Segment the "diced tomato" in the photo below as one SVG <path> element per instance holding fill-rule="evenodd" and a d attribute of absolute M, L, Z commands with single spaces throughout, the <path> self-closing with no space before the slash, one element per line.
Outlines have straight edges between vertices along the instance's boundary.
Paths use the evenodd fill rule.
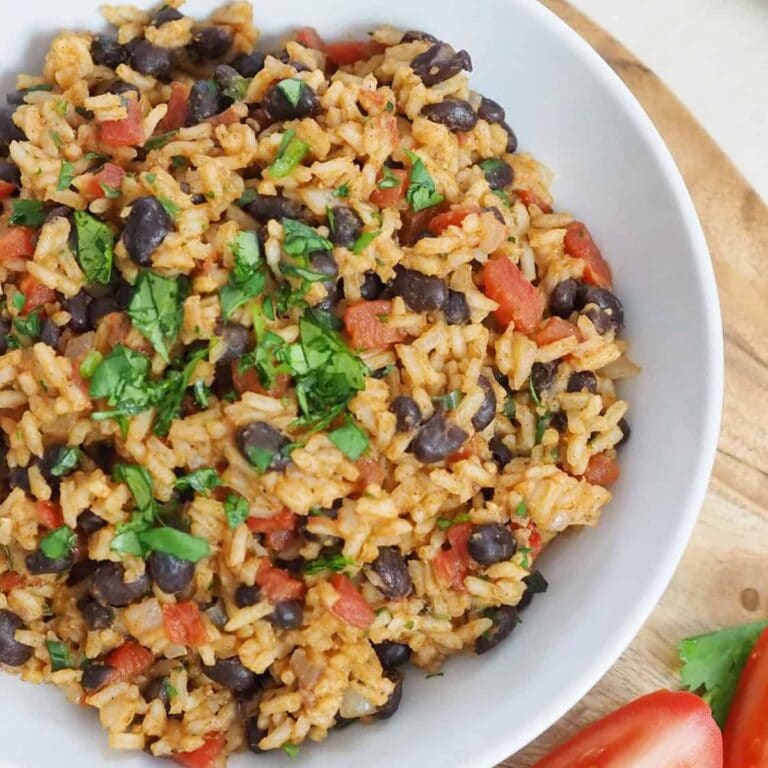
<path fill-rule="evenodd" d="M 248 368 L 241 371 L 238 365 L 238 361 L 233 361 L 231 365 L 233 382 L 236 391 L 240 394 L 244 392 L 254 392 L 267 395 L 278 398 L 283 396 L 287 391 L 290 381 L 290 376 L 285 373 L 278 373 L 275 378 L 274 388 L 266 390 L 261 384 L 258 374 L 255 368 Z"/>
<path fill-rule="evenodd" d="M 106 121 L 99 125 L 99 138 L 103 144 L 112 147 L 136 146 L 144 142 L 144 137 L 141 123 L 142 117 L 140 104 L 136 98 L 126 97 L 128 101 L 128 114 L 125 119 Z"/>
<path fill-rule="evenodd" d="M 211 768 L 223 748 L 225 741 L 225 736 L 219 733 L 206 735 L 204 744 L 197 749 L 189 752 L 178 752 L 173 754 L 173 760 L 186 768 Z"/>
<path fill-rule="evenodd" d="M 580 335 L 579 329 L 571 323 L 559 317 L 553 316 L 544 321 L 542 325 L 535 335 L 534 340 L 538 346 L 545 346 L 565 338 L 573 336 L 578 338 Z"/>
<path fill-rule="evenodd" d="M 296 528 L 297 520 L 296 516 L 288 508 L 283 508 L 279 513 L 271 517 L 250 517 L 246 519 L 246 523 L 249 529 L 255 533 L 269 533 L 277 531 L 287 530 L 292 531 Z"/>
<path fill-rule="evenodd" d="M 324 44 L 322 51 L 326 54 L 328 60 L 339 67 L 352 64 L 358 61 L 369 58 L 375 51 L 370 41 L 341 41 L 343 42 L 328 43 Z"/>
<path fill-rule="evenodd" d="M 231 125 L 240 122 L 241 118 L 238 109 L 233 106 L 216 115 L 213 116 L 207 120 L 212 126 L 225 125 Z"/>
<path fill-rule="evenodd" d="M 1 575 L 0 576 L 0 592 L 7 595 L 15 589 L 25 585 L 25 577 L 15 571 L 8 571 Z"/>
<path fill-rule="evenodd" d="M 551 213 L 552 209 L 550 204 L 544 201 L 534 192 L 530 189 L 523 189 L 521 190 L 515 190 L 515 194 L 523 203 L 527 207 L 533 205 L 535 205 L 540 208 L 543 213 Z"/>
<path fill-rule="evenodd" d="M 541 533 L 532 521 L 528 526 L 529 530 L 528 546 L 531 551 L 529 554 L 532 560 L 535 560 L 540 554 L 543 547 L 543 543 Z"/>
<path fill-rule="evenodd" d="M 187 120 L 189 108 L 188 103 L 190 88 L 188 85 L 178 82 L 171 82 L 171 95 L 167 105 L 168 109 L 165 116 L 158 125 L 158 130 L 162 133 L 166 133 L 170 131 L 176 130 L 184 126 Z"/>
<path fill-rule="evenodd" d="M 370 195 L 370 202 L 380 208 L 391 207 L 397 206 L 399 202 L 404 199 L 409 185 L 409 175 L 407 171 L 403 169 L 389 169 L 389 174 L 399 179 L 399 185 L 394 187 L 384 188 L 377 186 Z M 377 177 L 377 184 L 385 177 L 382 170 Z"/>
<path fill-rule="evenodd" d="M 58 504 L 50 501 L 41 501 L 35 503 L 36 514 L 39 522 L 46 527 L 52 530 L 59 528 L 63 523 L 63 518 L 61 508 Z"/>
<path fill-rule="evenodd" d="M 376 300 L 374 301 L 365 301 L 348 306 L 344 314 L 344 323 L 354 348 L 367 350 L 384 348 L 390 345 L 404 341 L 408 335 L 404 330 L 388 325 L 385 321 L 390 312 L 391 304 L 388 300 Z"/>
<path fill-rule="evenodd" d="M 587 468 L 583 476 L 589 483 L 596 485 L 607 486 L 611 485 L 617 481 L 620 475 L 620 469 L 618 463 L 604 454 L 596 454 L 590 458 Z"/>
<path fill-rule="evenodd" d="M 124 343 L 132 327 L 131 322 L 127 314 L 123 312 L 110 312 L 99 321 L 99 325 L 104 323 L 108 329 L 107 337 L 112 345 L 120 344 Z M 147 351 L 146 347 L 137 351 Z M 137 344 L 133 347 L 138 349 Z"/>
<path fill-rule="evenodd" d="M 460 226 L 464 219 L 471 214 L 481 212 L 480 208 L 476 206 L 467 206 L 450 210 L 439 214 L 432 218 L 428 226 L 429 231 L 435 236 L 439 236 L 450 226 Z"/>
<path fill-rule="evenodd" d="M 0 199 L 6 199 L 12 195 L 16 191 L 17 187 L 13 182 L 3 181 L 5 180 L 0 180 Z"/>
<path fill-rule="evenodd" d="M 195 646 L 203 644 L 207 641 L 207 631 L 202 621 L 198 605 L 191 601 L 187 601 L 174 604 L 165 604 L 162 608 L 166 637 L 172 642 L 188 646 Z"/>
<path fill-rule="evenodd" d="M 564 241 L 565 253 L 574 258 L 582 259 L 585 263 L 584 278 L 585 282 L 603 288 L 610 288 L 612 284 L 612 275 L 610 267 L 603 257 L 585 225 L 575 220 L 567 226 Z"/>
<path fill-rule="evenodd" d="M 287 600 L 300 599 L 304 594 L 306 589 L 305 584 L 289 575 L 286 571 L 273 566 L 268 558 L 263 558 L 255 578 L 256 583 L 262 588 L 269 601 L 274 604 Z"/>
<path fill-rule="evenodd" d="M 94 199 L 102 198 L 107 196 L 107 191 L 111 189 L 116 191 L 120 189 L 125 172 L 121 167 L 111 163 L 107 163 L 98 173 L 91 175 L 83 191 L 90 197 Z"/>
<path fill-rule="evenodd" d="M 441 549 L 434 561 L 436 574 L 441 581 L 456 591 L 465 591 L 464 580 L 469 573 L 471 562 L 468 550 L 467 543 L 472 525 L 468 523 L 454 524 L 448 529 L 447 538 L 450 546 L 446 549 Z"/>
<path fill-rule="evenodd" d="M 25 257 L 30 257 L 34 254 L 36 241 L 36 230 L 29 227 L 19 226 L 14 226 L 0 232 L 0 263 L 9 260 Z"/>
<path fill-rule="evenodd" d="M 477 454 L 477 447 L 474 438 L 467 440 L 461 448 L 448 457 L 448 462 L 455 462 L 468 459 Z"/>
<path fill-rule="evenodd" d="M 355 464 L 360 474 L 358 484 L 363 490 L 370 485 L 381 485 L 385 479 L 385 474 L 378 459 L 369 457 L 358 459 Z"/>
<path fill-rule="evenodd" d="M 488 297 L 500 305 L 495 312 L 496 319 L 505 326 L 514 323 L 514 328 L 527 334 L 531 333 L 539 326 L 544 310 L 544 300 L 534 285 L 525 277 L 517 266 L 505 256 L 489 260 L 483 271 L 484 292 Z"/>
<path fill-rule="evenodd" d="M 549 755 L 536 763 L 534 768 L 723 768 L 723 747 L 721 735 L 706 703 L 700 698 L 690 693 L 661 690 L 637 699 L 583 730 Z M 731 768 L 746 768 L 760 764 L 744 762 L 733 763 Z M 764 720 L 760 720 L 760 732 L 764 741 L 766 734 Z"/>
<path fill-rule="evenodd" d="M 297 42 L 306 47 L 317 50 L 323 50 L 324 43 L 318 32 L 313 27 L 306 27 L 298 30 L 295 36 Z"/>
<path fill-rule="evenodd" d="M 131 681 L 137 676 L 147 671 L 153 662 L 153 655 L 151 651 L 134 641 L 128 641 L 107 654 L 104 660 L 106 664 L 114 668 L 119 678 L 125 681 Z"/>
<path fill-rule="evenodd" d="M 343 574 L 335 574 L 329 581 L 340 597 L 331 607 L 331 611 L 340 618 L 353 626 L 363 629 L 368 628 L 373 622 L 375 618 L 375 613 L 359 591 L 347 576 Z"/>
<path fill-rule="evenodd" d="M 27 314 L 38 308 L 55 301 L 56 297 L 55 291 L 40 283 L 31 275 L 27 273 L 21 279 L 18 287 L 26 298 L 25 304 L 21 311 L 21 314 Z"/>
<path fill-rule="evenodd" d="M 764 630 L 758 639 L 740 675 L 733 701 L 723 734 L 724 744 L 724 768 L 765 768 L 768 764 L 768 728 L 766 728 L 766 718 L 768 714 L 768 630 Z"/>

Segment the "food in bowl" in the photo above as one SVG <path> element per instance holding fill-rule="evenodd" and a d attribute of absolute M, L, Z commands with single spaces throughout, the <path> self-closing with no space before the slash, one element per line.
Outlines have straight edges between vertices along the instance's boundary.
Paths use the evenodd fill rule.
<path fill-rule="evenodd" d="M 258 53 L 250 3 L 234 2 L 197 24 L 174 3 L 147 13 L 125 6 L 104 9 L 117 34 L 64 32 L 53 40 L 40 77 L 22 75 L 3 117 L 1 269 L 3 294 L 0 416 L 7 467 L 0 519 L 0 664 L 33 682 L 54 682 L 73 700 L 97 708 L 112 747 L 141 749 L 203 768 L 240 749 L 296 751 L 304 739 L 323 740 L 333 726 L 392 716 L 400 703 L 407 660 L 432 673 L 454 652 L 488 652 L 511 634 L 526 603 L 547 584 L 534 568 L 542 548 L 568 527 L 596 524 L 618 474 L 615 450 L 630 434 L 613 380 L 632 371 L 610 269 L 583 223 L 553 210 L 547 169 L 522 152 L 499 104 L 469 90 L 470 55 L 421 32 L 379 28 L 364 42 L 328 43 L 304 28 L 270 56 Z"/>

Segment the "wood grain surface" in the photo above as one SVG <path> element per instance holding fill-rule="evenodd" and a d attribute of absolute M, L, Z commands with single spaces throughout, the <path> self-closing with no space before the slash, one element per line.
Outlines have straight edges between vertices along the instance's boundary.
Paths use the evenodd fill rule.
<path fill-rule="evenodd" d="M 710 248 L 722 306 L 725 343 L 725 396 L 722 428 L 714 470 L 700 519 L 679 569 L 659 605 L 623 656 L 582 701 L 533 743 L 501 764 L 507 768 L 526 768 L 580 728 L 635 697 L 661 687 L 677 687 L 676 643 L 684 637 L 724 626 L 768 618 L 768 408 L 762 399 L 768 391 L 768 208 L 706 132 L 659 78 L 609 35 L 562 0 L 543 0 L 544 4 L 560 16 L 601 54 L 637 97 L 668 144 L 696 205 Z M 696 381 L 680 380 L 681 387 L 696 387 Z"/>

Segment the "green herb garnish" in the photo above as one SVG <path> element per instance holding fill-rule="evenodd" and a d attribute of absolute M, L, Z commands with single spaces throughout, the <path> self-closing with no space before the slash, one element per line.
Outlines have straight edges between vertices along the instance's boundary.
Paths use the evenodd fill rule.
<path fill-rule="evenodd" d="M 109 284 L 111 280 L 114 251 L 114 234 L 110 227 L 84 211 L 75 211 L 74 217 L 77 239 L 77 259 L 85 275 L 87 282 L 94 283 Z"/>
<path fill-rule="evenodd" d="M 60 449 L 54 462 L 50 468 L 50 474 L 55 477 L 62 477 L 71 473 L 78 465 L 80 461 L 81 455 L 80 449 L 75 446 L 65 446 Z"/>
<path fill-rule="evenodd" d="M 314 575 L 327 570 L 336 572 L 340 572 L 349 567 L 354 567 L 356 564 L 354 560 L 344 557 L 341 553 L 317 558 L 304 564 L 304 573 L 310 575 Z"/>
<path fill-rule="evenodd" d="M 503 410 L 505 416 L 511 420 L 514 420 L 516 417 L 516 403 L 512 395 L 508 395 L 505 399 Z"/>
<path fill-rule="evenodd" d="M 345 198 L 349 197 L 350 190 L 349 189 L 349 184 L 345 182 L 333 191 L 332 196 L 339 198 Z"/>
<path fill-rule="evenodd" d="M 177 479 L 175 486 L 176 489 L 181 491 L 188 490 L 193 490 L 208 496 L 208 491 L 212 490 L 221 484 L 221 479 L 216 470 L 212 468 L 201 468 Z"/>
<path fill-rule="evenodd" d="M 457 515 L 453 519 L 443 518 L 437 518 L 436 524 L 439 530 L 444 531 L 456 524 L 469 522 L 471 518 L 469 513 L 462 513 Z"/>
<path fill-rule="evenodd" d="M 441 406 L 446 410 L 454 410 L 460 403 L 463 398 L 463 393 L 457 389 L 451 391 L 445 395 L 433 397 L 432 401 Z"/>
<path fill-rule="evenodd" d="M 321 235 L 313 228 L 296 220 L 283 218 L 282 222 L 284 233 L 283 248 L 287 254 L 295 257 L 306 256 L 315 251 L 331 251 L 334 243 Z"/>
<path fill-rule="evenodd" d="M 236 102 L 244 101 L 252 80 L 252 79 L 241 76 L 237 76 L 228 81 L 223 90 L 224 95 Z"/>
<path fill-rule="evenodd" d="M 38 338 L 41 332 L 42 325 L 40 317 L 40 310 L 36 309 L 24 317 L 19 316 L 13 319 L 13 327 L 21 334 L 32 339 Z"/>
<path fill-rule="evenodd" d="M 349 458 L 353 461 L 357 460 L 368 448 L 369 444 L 368 438 L 366 434 L 353 418 L 347 417 L 345 424 L 329 433 L 328 437 L 337 448 Z"/>
<path fill-rule="evenodd" d="M 158 196 L 157 199 L 170 218 L 175 220 L 181 211 L 181 207 L 165 196 Z"/>
<path fill-rule="evenodd" d="M 514 514 L 518 517 L 522 518 L 526 517 L 528 513 L 527 508 L 525 501 L 520 501 L 516 507 Z"/>
<path fill-rule="evenodd" d="M 361 254 L 370 244 L 371 242 L 381 234 L 381 230 L 376 230 L 362 233 L 355 242 L 352 248 L 352 252 L 357 255 Z"/>
<path fill-rule="evenodd" d="M 299 165 L 306 155 L 309 150 L 309 145 L 300 139 L 296 138 L 294 129 L 288 129 L 284 135 L 276 156 L 273 162 L 269 168 L 269 175 L 273 178 L 282 178 L 288 175 Z"/>
<path fill-rule="evenodd" d="M 149 151 L 160 149 L 166 146 L 178 134 L 178 130 L 172 130 L 150 138 L 144 144 L 144 148 Z"/>
<path fill-rule="evenodd" d="M 540 443 L 546 430 L 547 429 L 552 418 L 552 414 L 548 412 L 538 417 L 536 423 L 535 442 L 536 446 Z"/>
<path fill-rule="evenodd" d="M 184 282 L 176 278 L 167 278 L 148 270 L 140 272 L 127 312 L 134 325 L 152 344 L 155 349 L 165 361 L 170 361 L 169 346 L 174 343 L 182 322 L 182 306 L 186 287 Z"/>
<path fill-rule="evenodd" d="M 383 175 L 381 179 L 377 183 L 377 187 L 383 189 L 399 188 L 402 182 L 398 175 L 394 174 L 391 168 L 385 165 L 382 169 Z"/>
<path fill-rule="evenodd" d="M 277 85 L 278 88 L 283 94 L 292 107 L 296 108 L 301 98 L 305 85 L 302 80 L 295 78 L 281 80 Z"/>
<path fill-rule="evenodd" d="M 51 671 L 54 672 L 64 669 L 72 668 L 73 664 L 71 659 L 70 650 L 66 644 L 58 641 L 46 640 L 46 647 L 48 651 L 51 665 Z"/>
<path fill-rule="evenodd" d="M 405 196 L 413 210 L 417 212 L 436 205 L 442 202 L 444 197 L 436 191 L 434 180 L 428 172 L 421 158 L 412 151 L 405 151 L 412 164 L 410 175 L 410 183 Z"/>
<path fill-rule="evenodd" d="M 290 742 L 286 742 L 288 743 L 283 744 L 281 748 L 290 758 L 296 757 L 299 753 L 299 746 L 294 744 Z"/>
<path fill-rule="evenodd" d="M 228 525 L 230 529 L 234 529 L 244 522 L 249 517 L 249 506 L 247 500 L 243 497 L 234 493 L 230 493 L 224 503 L 224 509 Z"/>
<path fill-rule="evenodd" d="M 71 162 L 65 160 L 61 162 L 60 171 L 57 184 L 56 191 L 63 191 L 69 189 L 75 175 L 74 166 Z"/>
<path fill-rule="evenodd" d="M 9 225 L 27 226 L 33 228 L 40 228 L 46 220 L 47 214 L 42 201 L 27 199 L 14 199 L 12 202 L 12 212 L 8 221 Z"/>
<path fill-rule="evenodd" d="M 21 291 L 17 291 L 13 296 L 12 303 L 13 307 L 19 312 L 23 311 L 26 301 L 26 297 Z"/>
<path fill-rule="evenodd" d="M 73 530 L 67 525 L 63 525 L 45 536 L 40 543 L 40 549 L 47 558 L 54 560 L 62 559 L 67 557 L 71 554 L 76 542 L 76 536 Z"/>
<path fill-rule="evenodd" d="M 262 292 L 265 287 L 265 277 L 262 269 L 263 263 L 259 241 L 255 232 L 245 231 L 239 233 L 231 245 L 235 257 L 233 268 L 229 276 L 228 283 L 220 290 L 220 302 L 223 318 L 228 319 L 234 311 Z"/>

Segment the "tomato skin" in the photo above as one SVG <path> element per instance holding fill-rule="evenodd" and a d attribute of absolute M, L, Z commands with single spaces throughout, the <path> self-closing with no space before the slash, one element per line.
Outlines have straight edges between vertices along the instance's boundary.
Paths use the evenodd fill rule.
<path fill-rule="evenodd" d="M 210 768 L 220 753 L 225 743 L 225 735 L 216 733 L 206 735 L 204 744 L 197 749 L 189 752 L 177 752 L 172 755 L 174 761 L 187 768 Z"/>
<path fill-rule="evenodd" d="M 13 226 L 0 233 L 0 264 L 6 260 L 11 260 L 24 257 L 31 257 L 34 253 L 37 235 L 36 230 L 28 227 L 20 226 Z"/>
<path fill-rule="evenodd" d="M 128 114 L 125 119 L 106 121 L 99 125 L 99 139 L 105 145 L 111 147 L 135 146 L 143 143 L 144 139 L 141 123 L 142 118 L 140 105 L 137 99 L 128 97 Z"/>
<path fill-rule="evenodd" d="M 373 622 L 375 618 L 375 613 L 355 586 L 346 575 L 337 573 L 330 580 L 331 584 L 339 595 L 338 599 L 331 607 L 331 611 L 337 616 L 351 625 L 361 629 L 367 629 Z"/>
<path fill-rule="evenodd" d="M 521 201 L 527 207 L 534 205 L 538 206 L 544 214 L 553 212 L 551 206 L 540 198 L 539 198 L 537 194 L 530 189 L 515 190 L 514 192 Z"/>
<path fill-rule="evenodd" d="M 455 209 L 441 213 L 431 219 L 428 225 L 428 229 L 434 236 L 438 236 L 444 232 L 449 226 L 460 226 L 464 219 L 468 216 L 474 213 L 480 213 L 481 209 L 476 206 L 468 206 Z"/>
<path fill-rule="evenodd" d="M 171 95 L 167 105 L 168 109 L 165 116 L 158 125 L 158 130 L 163 133 L 179 129 L 184 126 L 187 120 L 189 108 L 188 103 L 190 87 L 182 83 L 175 81 L 171 83 Z"/>
<path fill-rule="evenodd" d="M 0 199 L 6 199 L 14 194 L 17 188 L 16 184 L 4 180 L 0 180 Z"/>
<path fill-rule="evenodd" d="M 441 581 L 456 591 L 464 592 L 466 589 L 463 582 L 470 570 L 471 560 L 468 551 L 467 543 L 472 527 L 471 523 L 462 523 L 449 526 L 447 537 L 451 547 L 447 549 L 441 549 L 434 561 L 436 574 Z"/>
<path fill-rule="evenodd" d="M 768 630 L 764 630 L 758 639 L 740 676 L 723 735 L 724 745 L 724 768 L 765 768 L 768 764 L 768 728 L 766 728 L 766 718 L 768 714 Z"/>
<path fill-rule="evenodd" d="M 589 483 L 596 485 L 609 486 L 615 483 L 620 478 L 620 468 L 617 462 L 603 454 L 595 454 L 590 459 L 586 470 L 583 476 Z"/>
<path fill-rule="evenodd" d="M 546 346 L 561 340 L 565 338 L 572 337 L 580 338 L 580 331 L 575 325 L 559 317 L 554 316 L 546 319 L 534 336 L 534 340 L 539 347 Z"/>
<path fill-rule="evenodd" d="M 338 67 L 350 65 L 356 62 L 370 57 L 373 52 L 370 41 L 342 41 L 344 42 L 328 43 L 324 44 L 323 50 L 329 60 Z"/>
<path fill-rule="evenodd" d="M 290 376 L 285 373 L 278 373 L 275 378 L 275 384 L 272 389 L 267 390 L 262 386 L 257 372 L 255 368 L 248 368 L 241 371 L 237 360 L 231 362 L 232 377 L 235 390 L 240 394 L 247 392 L 254 392 L 278 398 L 283 396 L 287 391 L 290 381 Z"/>
<path fill-rule="evenodd" d="M 0 592 L 7 595 L 15 589 L 25 585 L 25 577 L 15 571 L 8 571 L 0 576 Z"/>
<path fill-rule="evenodd" d="M 41 307 L 56 300 L 56 295 L 55 291 L 40 283 L 31 274 L 25 274 L 22 278 L 18 286 L 20 291 L 25 295 L 26 299 L 24 306 L 21 311 L 21 314 L 25 315 L 40 307 Z"/>
<path fill-rule="evenodd" d="M 112 188 L 116 190 L 120 189 L 125 172 L 121 167 L 111 163 L 107 163 L 98 173 L 92 175 L 88 181 L 83 191 L 89 196 L 94 199 L 103 198 L 107 196 L 104 187 Z"/>
<path fill-rule="evenodd" d="M 152 665 L 154 657 L 151 651 L 134 641 L 128 641 L 107 654 L 104 660 L 106 664 L 114 668 L 118 677 L 122 680 L 129 681 L 146 671 Z"/>
<path fill-rule="evenodd" d="M 514 324 L 515 329 L 527 334 L 532 333 L 540 323 L 544 309 L 544 300 L 534 285 L 526 279 L 518 267 L 506 257 L 490 259 L 483 269 L 484 291 L 487 297 L 500 304 L 494 315 L 502 325 Z"/>
<path fill-rule="evenodd" d="M 61 508 L 58 504 L 50 501 L 36 501 L 35 506 L 37 517 L 40 523 L 49 529 L 54 530 L 58 528 L 63 524 L 63 520 Z"/>
<path fill-rule="evenodd" d="M 319 50 L 323 50 L 324 43 L 318 32 L 312 27 L 306 27 L 298 30 L 295 36 L 297 41 L 302 45 L 308 48 Z"/>
<path fill-rule="evenodd" d="M 691 693 L 660 690 L 635 700 L 586 728 L 553 752 L 535 764 L 532 768 L 723 768 L 722 737 L 707 705 L 698 697 Z M 738 768 L 748 768 L 746 764 L 740 764 Z"/>
<path fill-rule="evenodd" d="M 391 207 L 397 206 L 405 197 L 409 184 L 409 175 L 407 171 L 403 169 L 390 169 L 391 174 L 400 180 L 399 186 L 388 188 L 381 188 L 377 186 L 371 194 L 369 198 L 370 202 L 380 208 Z M 381 171 L 377 177 L 377 183 L 384 177 Z"/>
<path fill-rule="evenodd" d="M 272 565 L 268 558 L 263 558 L 255 578 L 256 583 L 262 588 L 268 600 L 274 604 L 287 600 L 299 599 L 304 595 L 306 588 L 303 582 L 293 578 L 285 571 Z"/>
<path fill-rule="evenodd" d="M 296 516 L 288 508 L 283 508 L 278 514 L 268 518 L 256 517 L 248 517 L 245 522 L 248 528 L 255 533 L 271 533 L 279 531 L 291 531 L 295 530 L 297 522 Z"/>
<path fill-rule="evenodd" d="M 407 337 L 407 333 L 400 329 L 392 327 L 378 319 L 383 316 L 388 316 L 391 309 L 391 302 L 387 300 L 361 301 L 347 307 L 344 314 L 344 323 L 354 348 L 367 350 L 383 348 L 404 341 Z"/>
<path fill-rule="evenodd" d="M 605 260 L 586 227 L 582 222 L 574 221 L 567 225 L 564 240 L 565 253 L 572 257 L 585 261 L 584 278 L 585 282 L 599 287 L 611 289 L 612 283 L 612 273 L 609 265 Z"/>
<path fill-rule="evenodd" d="M 174 604 L 166 604 L 162 606 L 163 619 L 166 635 L 171 642 L 185 645 L 194 646 L 204 644 L 207 640 L 207 632 L 201 618 L 198 606 L 195 602 L 188 601 Z"/>

